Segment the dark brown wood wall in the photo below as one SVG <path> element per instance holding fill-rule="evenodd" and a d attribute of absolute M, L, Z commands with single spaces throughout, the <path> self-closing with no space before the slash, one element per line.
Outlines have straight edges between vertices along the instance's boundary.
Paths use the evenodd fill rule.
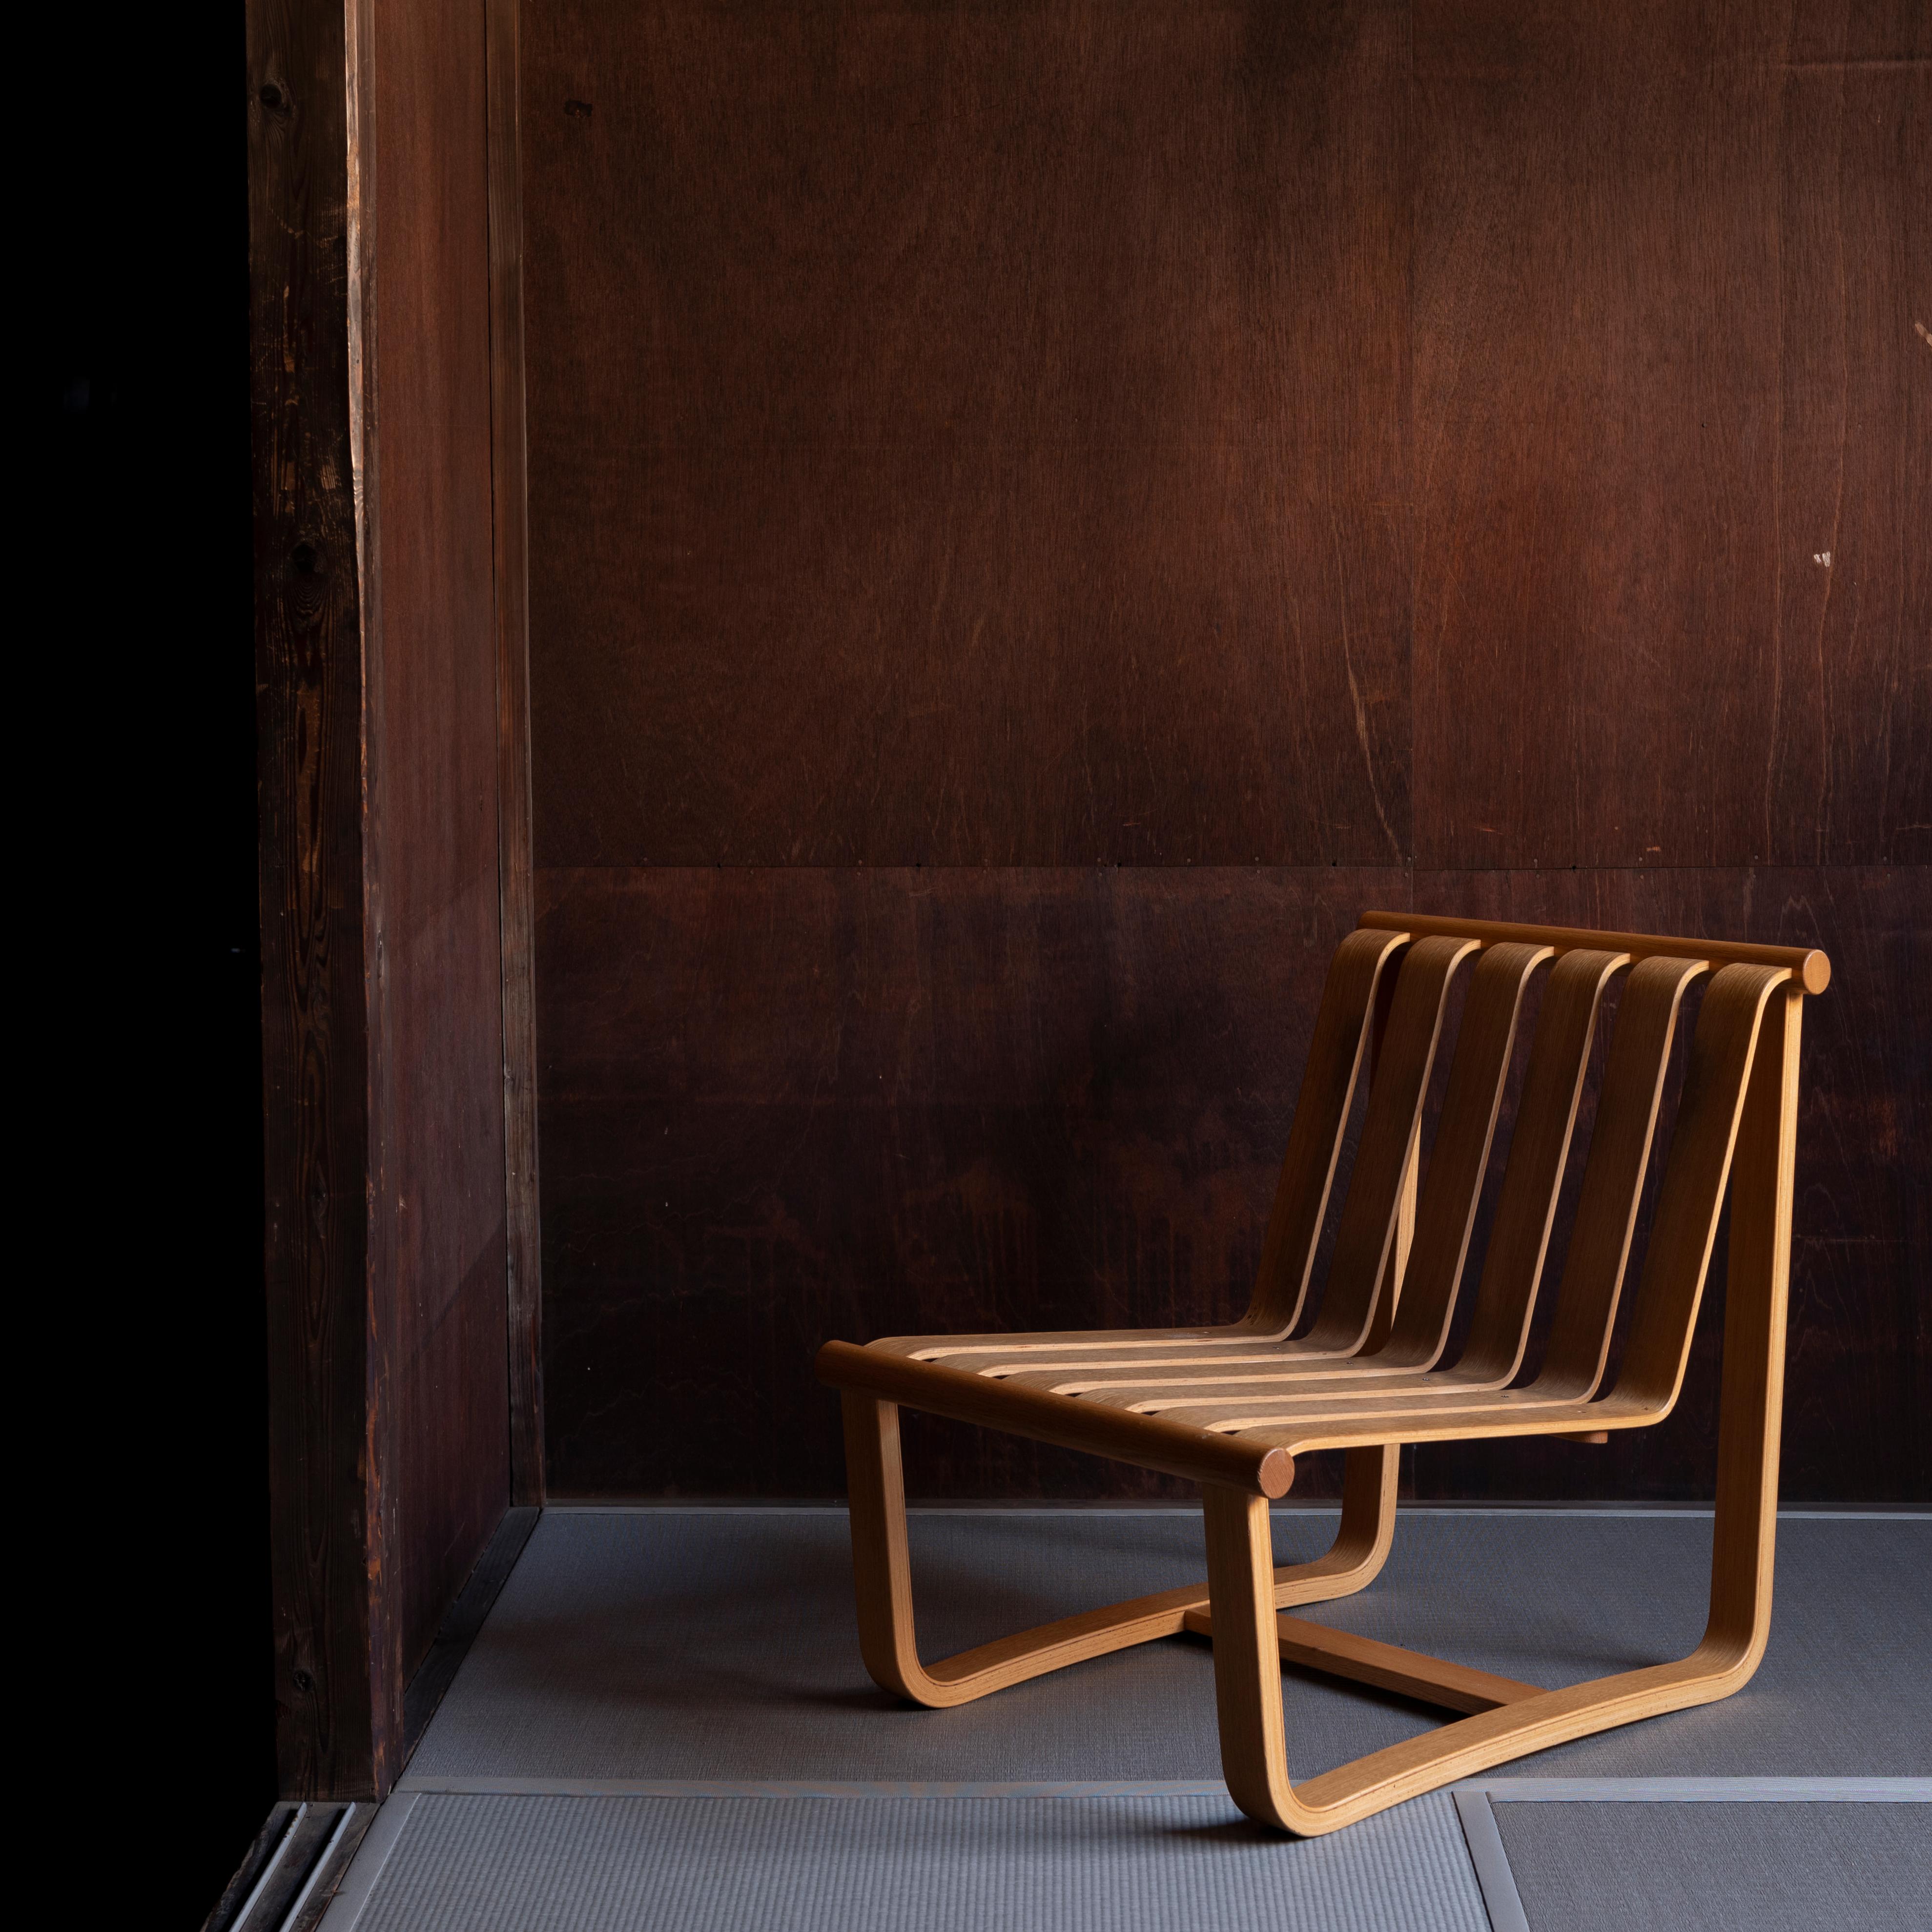
<path fill-rule="evenodd" d="M 1838 977 L 1808 1016 L 1786 1493 L 1820 1499 L 1927 1496 L 1932 1044 L 1932 596 L 1928 596 L 1932 35 L 1922 9 L 1758 4 L 1540 10 L 1449 0 L 1306 5 L 730 6 L 524 0 L 522 97 L 530 424 L 530 640 L 548 1446 L 553 1493 L 826 1495 L 842 1487 L 834 1406 L 808 1371 L 819 1340 L 915 1329 L 1197 1321 L 1233 1312 L 1246 1294 L 1328 950 L 1370 904 L 1804 942 L 1829 951 Z M 1708 1495 L 1715 1370 L 1708 1352 L 1670 1424 L 1612 1449 L 1426 1450 L 1412 1480 L 1431 1496 Z M 1032 1445 L 930 1425 L 913 1439 L 915 1486 L 955 1496 L 1125 1493 L 1129 1474 Z"/>
<path fill-rule="evenodd" d="M 285 1792 L 346 1796 L 386 1791 L 402 1763 L 404 1688 L 508 1500 L 502 971 L 499 922 L 497 686 L 484 13 L 470 0 L 358 0 L 350 7 L 251 0 L 249 12 L 250 278 L 261 797 L 272 1514 L 279 1756 Z"/>
<path fill-rule="evenodd" d="M 388 1109 L 386 1225 L 395 1295 L 396 1456 L 403 1666 L 412 1674 L 508 1501 L 502 949 L 499 930 L 497 668 L 493 562 L 488 221 L 484 18 L 479 0 L 375 0 L 371 66 L 374 146 L 380 694 L 370 713 L 384 953 L 379 991 Z"/>

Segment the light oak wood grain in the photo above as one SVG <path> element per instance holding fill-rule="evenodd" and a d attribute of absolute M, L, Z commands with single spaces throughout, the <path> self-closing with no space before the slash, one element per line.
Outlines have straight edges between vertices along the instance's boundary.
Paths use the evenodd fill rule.
<path fill-rule="evenodd" d="M 1546 943 L 1565 950 L 1580 946 L 1608 947 L 1642 958 L 1657 955 L 1701 958 L 1714 966 L 1734 962 L 1786 967 L 1805 993 L 1822 993 L 1830 986 L 1831 966 L 1826 954 L 1816 949 L 1462 919 L 1442 916 L 1370 910 L 1360 915 L 1360 928 L 1472 938 L 1486 945 L 1506 941 Z"/>

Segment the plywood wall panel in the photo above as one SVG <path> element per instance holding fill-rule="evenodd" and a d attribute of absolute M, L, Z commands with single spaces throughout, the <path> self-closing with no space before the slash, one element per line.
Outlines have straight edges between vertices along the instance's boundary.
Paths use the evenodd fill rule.
<path fill-rule="evenodd" d="M 496 668 L 493 576 L 484 49 L 480 10 L 453 1 L 376 0 L 371 110 L 376 260 L 373 360 L 379 437 L 370 466 L 380 600 L 369 712 L 370 801 L 382 957 L 378 975 L 385 1126 L 374 1202 L 394 1290 L 396 1437 L 393 1471 L 404 1670 L 418 1663 L 508 1501 L 501 950 L 498 907 Z"/>
<path fill-rule="evenodd" d="M 1763 8 L 1731 10 L 1736 36 L 1704 10 L 1668 6 L 1527 14 L 1444 1 L 1416 8 L 1414 775 L 1418 863 L 1431 866 L 1736 864 L 1763 856 L 1774 703 L 1768 652 L 1776 621 L 1777 340 L 1762 321 L 1777 288 L 1778 86 L 1765 47 Z"/>
<path fill-rule="evenodd" d="M 1932 260 L 1924 211 L 1932 206 L 1932 10 L 1916 8 L 1917 60 L 1886 57 L 1900 42 L 1892 34 L 1802 44 L 1783 78 L 1780 278 L 1776 310 L 1780 364 L 1778 634 L 1772 665 L 1774 752 L 1766 790 L 1770 852 L 1814 863 L 1932 859 Z"/>
<path fill-rule="evenodd" d="M 1658 0 L 1607 10 L 1418 0 L 1412 5 L 842 9 L 680 1 L 645 16 L 568 0 L 525 7 L 534 806 L 544 907 L 538 964 L 550 1448 L 565 1492 L 836 1493 L 831 1413 L 803 1378 L 823 1334 L 1204 1315 L 1244 1289 L 1289 1089 L 1250 1088 L 1250 1063 L 1298 1065 L 1312 1012 L 1283 958 L 1410 889 L 1442 910 L 1816 940 L 1840 965 L 1810 1021 L 1786 1493 L 1826 1499 L 1923 1494 L 1924 1186 L 1911 1072 L 1924 1048 L 1924 870 L 1932 816 L 1932 620 L 1923 541 L 1927 384 L 1925 12 L 1901 4 Z M 1714 1385 L 1702 1353 L 1678 1416 L 1640 1445 L 1428 1454 L 1418 1478 L 1433 1495 L 1703 1495 Z M 914 1486 L 957 1496 L 1148 1492 L 1132 1474 L 943 1425 L 918 1426 Z"/>
<path fill-rule="evenodd" d="M 1536 14 L 1424 0 L 1416 19 L 1415 768 L 1419 862 L 1436 865 L 1742 865 L 1923 860 L 1932 813 L 1932 598 L 1920 529 L 1932 519 L 1918 451 L 1932 434 L 1932 347 L 1915 328 L 1932 298 L 1912 213 L 1932 197 L 1932 78 L 1924 11 L 1742 4 Z"/>
<path fill-rule="evenodd" d="M 1380 0 L 1316 10 L 1157 2 L 1093 10 L 1042 3 L 986 9 L 530 6 L 524 40 L 535 817 L 539 865 L 1390 862 L 1408 852 L 1406 418 L 1408 239 L 1405 9 Z"/>
<path fill-rule="evenodd" d="M 837 1494 L 842 1488 L 836 1403 L 810 1376 L 820 1340 L 948 1329 L 1163 1324 L 1230 1318 L 1245 1305 L 1328 958 L 1363 904 L 1401 894 L 1400 873 L 1309 870 L 596 870 L 539 873 L 538 976 L 545 993 L 541 1070 L 549 1459 L 556 1492 Z M 956 1494 L 1105 1492 L 1136 1475 L 975 1431 L 957 1431 L 918 1468 L 922 1488 Z"/>

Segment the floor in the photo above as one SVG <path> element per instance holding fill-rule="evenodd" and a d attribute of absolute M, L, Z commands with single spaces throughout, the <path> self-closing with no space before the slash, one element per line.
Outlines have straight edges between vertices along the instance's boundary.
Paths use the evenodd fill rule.
<path fill-rule="evenodd" d="M 1249 1827 L 1220 1786 L 1209 1646 L 1184 1637 L 1099 1660 L 946 1713 L 910 1709 L 871 1686 L 858 1658 L 840 1509 L 550 1509 L 544 1514 L 328 1912 L 327 1932 L 765 1928 L 1565 1928 L 1674 1922 L 1690 1928 L 1814 1924 L 1822 1900 L 1844 1927 L 1932 1923 L 1932 1519 L 1796 1516 L 1781 1522 L 1773 1642 L 1756 1678 L 1734 1699 L 1564 1746 L 1318 1840 L 1287 1841 Z M 1698 1514 L 1406 1511 L 1389 1565 L 1369 1592 L 1304 1615 L 1552 1687 L 1685 1652 L 1701 1632 L 1711 1522 Z M 1198 1516 L 1186 1511 L 954 1510 L 916 1514 L 911 1530 L 922 1648 L 933 1656 L 1090 1605 L 1197 1580 L 1204 1573 Z M 1286 1684 L 1292 1767 L 1298 1779 L 1430 1726 L 1436 1716 L 1410 1702 L 1291 1670 Z M 1316 1555 L 1334 1534 L 1332 1514 L 1281 1510 L 1275 1516 L 1278 1561 Z"/>

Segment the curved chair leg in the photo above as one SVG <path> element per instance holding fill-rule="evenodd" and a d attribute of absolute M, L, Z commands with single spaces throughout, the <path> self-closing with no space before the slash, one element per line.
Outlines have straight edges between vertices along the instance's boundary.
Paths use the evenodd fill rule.
<path fill-rule="evenodd" d="M 931 1708 L 948 1708 L 1086 1659 L 1180 1632 L 1190 1612 L 1205 1616 L 1210 1595 L 1206 1583 L 1192 1585 L 1093 1610 L 1012 1635 L 928 1666 L 919 1658 L 912 1599 L 897 1406 L 860 1391 L 842 1392 L 856 1596 L 862 1653 L 869 1674 L 881 1687 Z M 1331 1599 L 1364 1588 L 1382 1568 L 1393 1539 L 1398 1451 L 1373 1447 L 1348 1452 L 1342 1522 L 1334 1546 L 1324 1557 L 1304 1565 L 1268 1568 L 1274 1604 L 1283 1606 Z M 1257 1498 L 1265 1532 L 1267 1501 Z"/>
<path fill-rule="evenodd" d="M 1462 1777 L 1589 1733 L 1732 1694 L 1753 1674 L 1768 1627 L 1768 1600 L 1761 1600 L 1738 1620 L 1726 1612 L 1723 1571 L 1714 1580 L 1713 1618 L 1705 1640 L 1688 1658 L 1552 1691 L 1476 1674 L 1448 1662 L 1303 1625 L 1311 1642 L 1292 1646 L 1272 1603 L 1265 1502 L 1218 1487 L 1205 1490 L 1217 1709 L 1224 1775 L 1236 1803 L 1252 1820 L 1300 1836 L 1322 1835 Z M 1315 1667 L 1477 1713 L 1294 1786 L 1287 1771 L 1280 1660 L 1283 1652 Z"/>
<path fill-rule="evenodd" d="M 1326 1833 L 1462 1777 L 1582 1736 L 1732 1695 L 1754 1674 L 1768 1640 L 1772 1600 L 1796 1108 L 1798 998 L 1794 992 L 1762 1045 L 1735 1151 L 1709 1618 L 1702 1642 L 1688 1658 L 1553 1690 L 1484 1678 L 1444 1661 L 1355 1640 L 1277 1616 L 1266 1500 L 1216 1484 L 1203 1486 L 1217 1704 L 1225 1778 L 1237 1804 L 1256 1821 L 1305 1837 Z M 1337 1674 L 1383 1683 L 1477 1713 L 1293 1786 L 1287 1772 L 1280 1660 L 1282 1651 Z"/>
<path fill-rule="evenodd" d="M 1346 1453 L 1342 1518 L 1334 1544 L 1324 1556 L 1309 1563 L 1274 1569 L 1274 1603 L 1277 1608 L 1327 1600 L 1355 1593 L 1371 1582 L 1382 1569 L 1392 1546 L 1396 1521 L 1400 1449 L 1394 1444 L 1349 1450 Z"/>

